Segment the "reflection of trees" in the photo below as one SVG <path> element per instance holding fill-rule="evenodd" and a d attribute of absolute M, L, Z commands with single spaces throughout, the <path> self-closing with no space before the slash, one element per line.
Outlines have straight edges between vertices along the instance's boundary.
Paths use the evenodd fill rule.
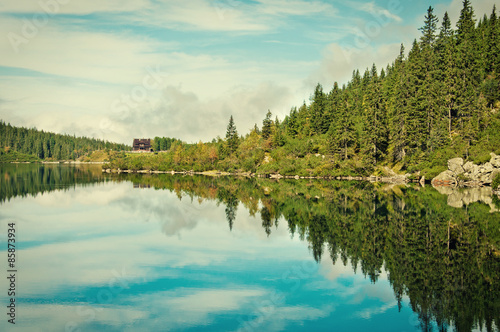
<path fill-rule="evenodd" d="M 99 166 L 87 165 L 83 166 L 26 164 L 0 164 L 0 202 L 4 201 L 17 196 L 35 196 L 39 193 L 49 192 L 51 191 L 72 188 L 78 185 L 81 186 L 106 181 Z"/>
<path fill-rule="evenodd" d="M 1 165 L 0 201 L 17 196 L 34 195 L 48 191 L 111 180 L 126 181 L 175 192 L 179 198 L 189 196 L 191 201 L 196 197 L 215 201 L 225 205 L 226 219 L 232 231 L 239 203 L 253 216 L 259 212 L 265 234 L 270 236 L 273 225 L 277 227 L 280 217 L 287 221 L 290 234 L 307 242 L 316 261 L 324 260 L 325 250 L 335 264 L 339 259 L 345 265 L 350 262 L 355 271 L 359 270 L 373 282 L 377 281 L 381 271 L 386 270 L 400 309 L 403 297 L 408 295 L 412 309 L 419 315 L 420 330 L 429 332 L 436 324 L 439 331 L 447 331 L 451 325 L 456 331 L 470 331 L 475 326 L 484 326 L 488 332 L 500 327 L 500 214 L 489 213 L 489 207 L 478 203 L 471 204 L 465 209 L 455 209 L 446 204 L 447 198 L 431 188 L 416 190 L 409 188 L 375 188 L 371 183 L 286 181 L 274 182 L 264 179 L 213 178 L 198 176 L 188 176 L 124 174 L 103 175 L 99 168 L 28 165 Z"/>
<path fill-rule="evenodd" d="M 318 261 L 322 259 L 326 251 L 334 263 L 340 258 L 344 265 L 351 263 L 354 270 L 359 270 L 373 282 L 377 281 L 382 271 L 386 270 L 400 309 L 403 296 L 408 295 L 412 309 L 419 315 L 420 330 L 429 332 L 436 324 L 439 331 L 447 331 L 451 325 L 458 331 L 471 331 L 476 324 L 484 325 L 487 331 L 493 331 L 495 326 L 500 326 L 498 315 L 500 311 L 500 229 L 500 219 L 497 214 L 490 214 L 487 205 L 473 204 L 466 209 L 455 209 L 446 204 L 446 198 L 430 188 L 417 190 L 409 188 L 376 188 L 370 183 L 282 181 L 278 183 L 263 179 L 208 178 L 204 177 L 143 176 L 129 175 L 133 181 L 145 181 L 159 188 L 171 190 L 175 187 L 180 193 L 216 200 L 226 206 L 226 216 L 231 230 L 239 201 L 254 215 L 259 211 L 264 231 L 269 237 L 273 225 L 282 217 L 287 221 L 290 234 L 308 242 L 314 259 Z"/>

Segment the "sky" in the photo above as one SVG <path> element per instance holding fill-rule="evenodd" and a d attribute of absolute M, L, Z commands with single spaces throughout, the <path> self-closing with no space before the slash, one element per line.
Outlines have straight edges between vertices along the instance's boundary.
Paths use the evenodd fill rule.
<path fill-rule="evenodd" d="M 353 70 L 358 69 L 362 72 L 375 63 L 379 71 L 395 59 L 402 43 L 409 49 L 413 40 L 419 38 L 427 8 L 431 5 L 440 19 L 447 10 L 454 24 L 462 7 L 462 0 L 422 1 L 382 0 L 367 1 L 285 0 L 43 0 L 34 1 L 2 0 L 0 4 L 0 119 L 13 125 L 72 135 L 92 137 L 131 145 L 133 138 L 174 137 L 189 143 L 210 141 L 218 136 L 224 138 L 229 118 L 233 115 L 238 132 L 244 136 L 256 124 L 260 127 L 268 109 L 281 120 L 295 106 L 308 103 L 317 83 L 321 83 L 327 92 L 335 83 L 344 84 L 351 78 Z M 491 13 L 495 0 L 472 0 L 477 19 Z"/>

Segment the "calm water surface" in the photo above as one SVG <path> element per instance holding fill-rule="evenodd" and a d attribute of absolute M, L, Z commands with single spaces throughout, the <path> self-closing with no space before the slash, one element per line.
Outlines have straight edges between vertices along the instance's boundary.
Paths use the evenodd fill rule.
<path fill-rule="evenodd" d="M 290 181 L 275 182 L 264 179 L 249 179 L 139 175 L 103 175 L 98 167 L 1 165 L 0 213 L 1 269 L 7 274 L 7 224 L 15 222 L 17 243 L 16 326 L 7 323 L 8 284 L 2 280 L 0 294 L 3 309 L 0 330 L 5 331 L 478 331 L 498 331 L 500 312 L 500 213 L 496 212 L 498 201 L 488 197 L 460 208 L 448 206 L 449 198 L 431 188 L 375 186 L 369 183 Z"/>

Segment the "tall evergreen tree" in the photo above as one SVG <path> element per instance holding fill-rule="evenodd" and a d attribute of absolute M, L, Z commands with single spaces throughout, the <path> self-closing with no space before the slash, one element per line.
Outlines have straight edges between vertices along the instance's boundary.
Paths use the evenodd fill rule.
<path fill-rule="evenodd" d="M 230 152 L 235 152 L 238 147 L 239 143 L 239 139 L 237 130 L 234 121 L 233 117 L 231 114 L 227 128 L 226 136 L 226 140 L 228 148 Z"/>
<path fill-rule="evenodd" d="M 263 121 L 262 132 L 262 136 L 264 139 L 268 139 L 272 134 L 273 121 L 271 120 L 272 114 L 269 109 L 264 120 Z"/>
<path fill-rule="evenodd" d="M 386 108 L 384 98 L 381 91 L 382 87 L 375 64 L 373 65 L 370 73 L 369 71 L 370 80 L 366 87 L 366 91 L 363 102 L 364 108 L 364 136 L 365 138 L 364 145 L 366 153 L 365 155 L 369 157 L 371 163 L 375 164 L 385 156 L 387 145 L 387 137 Z"/>
<path fill-rule="evenodd" d="M 434 43 L 436 36 L 435 36 L 437 29 L 438 18 L 433 13 L 434 9 L 430 6 L 427 11 L 427 15 L 425 17 L 424 26 L 420 29 L 422 33 L 421 39 L 420 39 L 422 44 L 426 46 L 432 46 Z"/>
<path fill-rule="evenodd" d="M 329 125 L 327 110 L 327 101 L 322 86 L 318 83 L 315 89 L 314 94 L 312 98 L 311 109 L 311 122 L 314 133 L 319 134 L 323 134 L 327 132 Z"/>

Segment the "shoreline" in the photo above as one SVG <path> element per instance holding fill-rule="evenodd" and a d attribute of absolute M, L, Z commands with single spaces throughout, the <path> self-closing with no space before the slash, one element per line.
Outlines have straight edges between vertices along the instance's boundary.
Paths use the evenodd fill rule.
<path fill-rule="evenodd" d="M 277 180 L 284 179 L 293 179 L 297 180 L 301 179 L 318 180 L 360 181 L 367 181 L 373 183 L 382 183 L 398 185 L 406 185 L 410 183 L 419 184 L 422 188 L 427 184 L 435 188 L 443 187 L 456 188 L 476 188 L 491 187 L 491 184 L 472 182 L 468 182 L 459 184 L 453 183 L 434 183 L 430 180 L 426 180 L 423 176 L 420 180 L 411 180 L 407 175 L 391 176 L 332 176 L 307 176 L 272 174 L 259 174 L 248 172 L 233 172 L 215 171 L 217 170 L 198 172 L 192 171 L 173 171 L 131 170 L 112 169 L 108 168 L 102 168 L 102 173 L 113 174 L 165 174 L 191 176 L 197 175 L 218 177 L 225 176 L 229 176 L 253 178 L 265 178 Z M 500 195 L 500 191 L 493 190 L 494 194 Z"/>
<path fill-rule="evenodd" d="M 394 184 L 420 183 L 422 186 L 423 182 L 418 180 L 411 180 L 407 177 L 403 175 L 401 176 L 389 177 L 371 176 L 367 177 L 359 176 L 341 176 L 337 177 L 331 176 L 307 176 L 272 174 L 259 174 L 248 172 L 235 172 L 213 171 L 205 171 L 201 172 L 189 171 L 163 171 L 141 170 L 127 170 L 103 168 L 101 172 L 111 174 L 119 174 L 123 173 L 132 174 L 153 174 L 190 175 L 217 176 L 215 177 L 224 176 L 249 177 L 266 178 L 278 180 L 283 179 L 303 179 L 326 180 L 337 180 L 360 181 L 378 182 Z"/>

